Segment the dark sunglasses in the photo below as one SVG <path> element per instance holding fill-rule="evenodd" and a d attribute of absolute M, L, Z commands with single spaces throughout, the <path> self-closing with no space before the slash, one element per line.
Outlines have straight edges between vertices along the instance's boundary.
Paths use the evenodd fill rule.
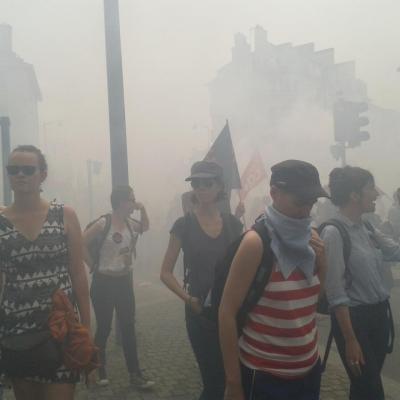
<path fill-rule="evenodd" d="M 191 180 L 191 185 L 193 189 L 196 189 L 201 187 L 206 188 L 210 188 L 214 185 L 215 181 L 215 179 L 209 178 L 197 178 Z"/>
<path fill-rule="evenodd" d="M 318 200 L 317 198 L 308 199 L 304 199 L 298 198 L 296 197 L 294 201 L 296 205 L 296 206 L 301 207 L 309 206 L 313 206 Z"/>
<path fill-rule="evenodd" d="M 13 165 L 9 165 L 5 167 L 9 176 L 15 176 L 22 172 L 22 174 L 26 176 L 30 176 L 34 175 L 38 168 L 35 166 L 24 165 L 22 166 Z"/>

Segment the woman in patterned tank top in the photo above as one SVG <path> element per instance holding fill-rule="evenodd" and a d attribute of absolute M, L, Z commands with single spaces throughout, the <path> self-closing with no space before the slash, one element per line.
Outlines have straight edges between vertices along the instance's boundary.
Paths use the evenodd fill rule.
<path fill-rule="evenodd" d="M 35 147 L 26 145 L 18 147 L 11 153 L 7 167 L 7 171 L 14 194 L 14 202 L 0 212 L 0 254 L 3 292 L 1 306 L 0 338 L 31 332 L 38 332 L 46 328 L 48 316 L 52 306 L 52 293 L 59 288 L 65 292 L 73 302 L 72 291 L 79 310 L 81 322 L 90 330 L 90 313 L 88 287 L 83 260 L 81 231 L 78 219 L 73 209 L 60 205 L 55 202 L 50 203 L 41 197 L 41 186 L 47 176 L 47 163 L 41 151 Z M 10 376 L 15 394 L 17 400 L 74 399 L 74 384 L 79 380 L 79 374 L 62 366 L 49 376 L 38 375 L 37 371 L 32 371 L 23 378 Z"/>

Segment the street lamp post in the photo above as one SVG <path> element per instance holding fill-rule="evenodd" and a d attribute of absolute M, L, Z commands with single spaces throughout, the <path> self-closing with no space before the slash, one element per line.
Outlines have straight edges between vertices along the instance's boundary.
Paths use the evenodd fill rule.
<path fill-rule="evenodd" d="M 94 217 L 94 211 L 93 190 L 93 175 L 99 175 L 101 170 L 102 163 L 99 161 L 88 159 L 87 162 L 87 172 L 88 184 L 89 206 L 89 221 L 92 221 Z"/>
<path fill-rule="evenodd" d="M 107 70 L 108 93 L 109 115 L 110 138 L 112 186 L 129 184 L 126 130 L 123 79 L 119 15 L 119 0 L 104 0 L 105 38 Z"/>
<path fill-rule="evenodd" d="M 89 205 L 89 221 L 93 221 L 93 183 L 92 164 L 92 160 L 88 159 L 90 160 L 87 160 L 87 171 L 88 185 Z"/>

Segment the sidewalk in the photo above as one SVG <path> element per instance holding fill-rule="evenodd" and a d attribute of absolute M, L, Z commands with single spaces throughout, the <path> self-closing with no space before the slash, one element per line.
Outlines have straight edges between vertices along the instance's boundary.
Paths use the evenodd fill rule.
<path fill-rule="evenodd" d="M 156 381 L 156 386 L 152 392 L 140 393 L 130 388 L 121 348 L 115 344 L 114 337 L 110 338 L 108 349 L 109 370 L 110 385 L 105 388 L 95 386 L 88 389 L 83 385 L 78 385 L 76 399 L 83 400 L 197 400 L 201 388 L 199 374 L 186 335 L 183 305 L 161 285 L 143 282 L 135 287 L 137 303 L 137 327 L 140 359 L 146 375 Z M 336 352 L 332 350 L 327 369 L 322 379 L 321 400 L 348 400 L 348 381 Z M 399 399 L 400 383 L 385 378 L 384 384 L 387 395 L 387 400 Z M 14 399 L 9 390 L 4 399 Z M 321 346 L 321 354 L 325 350 Z"/>

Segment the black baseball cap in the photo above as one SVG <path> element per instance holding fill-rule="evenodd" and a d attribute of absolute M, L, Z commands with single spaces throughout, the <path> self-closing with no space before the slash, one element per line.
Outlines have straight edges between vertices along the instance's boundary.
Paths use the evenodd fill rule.
<path fill-rule="evenodd" d="M 209 178 L 215 178 L 222 179 L 223 175 L 223 170 L 221 166 L 214 162 L 208 161 L 201 161 L 194 163 L 191 169 L 191 175 L 184 180 L 189 181 L 194 179 Z"/>
<path fill-rule="evenodd" d="M 271 169 L 271 177 L 270 184 L 275 186 L 295 195 L 295 196 L 304 201 L 316 199 L 320 197 L 329 197 L 328 193 L 323 188 L 320 181 L 318 170 L 311 164 L 303 161 L 295 160 L 287 160 L 274 165 Z"/>

